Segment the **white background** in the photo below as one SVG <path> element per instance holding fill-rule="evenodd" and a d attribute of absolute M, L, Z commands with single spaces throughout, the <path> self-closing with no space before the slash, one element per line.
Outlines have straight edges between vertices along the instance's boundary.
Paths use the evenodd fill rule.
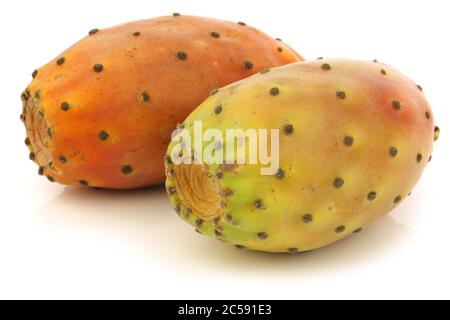
<path fill-rule="evenodd" d="M 244 298 L 253 299 L 264 298 L 285 299 L 316 298 L 450 298 L 450 204 L 449 136 L 450 118 L 450 7 L 448 1 L 211 1 L 16 1 L 0 1 L 0 93 L 1 167 L 0 202 L 0 298 L 172 298 L 185 299 Z M 52 184 L 37 175 L 37 167 L 27 159 L 28 154 L 23 142 L 26 133 L 19 119 L 21 107 L 20 94 L 31 79 L 31 71 L 47 62 L 95 27 L 101 28 L 132 20 L 170 14 L 175 11 L 236 21 L 241 20 L 287 42 L 310 60 L 321 56 L 379 60 L 391 64 L 422 85 L 434 110 L 436 122 L 442 129 L 441 139 L 435 146 L 434 158 L 412 195 L 389 216 L 358 235 L 325 249 L 303 255 L 274 255 L 244 251 L 197 234 L 173 213 L 162 188 L 125 192 L 98 191 Z"/>

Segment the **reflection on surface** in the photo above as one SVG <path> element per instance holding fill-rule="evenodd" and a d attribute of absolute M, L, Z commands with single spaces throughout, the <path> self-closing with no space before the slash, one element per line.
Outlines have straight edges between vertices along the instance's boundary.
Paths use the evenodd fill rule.
<path fill-rule="evenodd" d="M 326 248 L 303 254 L 268 254 L 236 249 L 232 246 L 198 234 L 189 226 L 176 216 L 165 194 L 165 190 L 161 187 L 122 192 L 68 187 L 61 195 L 44 206 L 34 215 L 34 223 L 36 227 L 42 226 L 56 228 L 63 232 L 74 232 L 79 237 L 83 237 L 83 232 L 88 230 L 97 237 L 112 237 L 132 251 L 137 251 L 149 260 L 154 260 L 172 267 L 177 266 L 198 272 L 245 272 L 253 274 L 264 273 L 270 270 L 278 272 L 283 275 L 296 274 L 308 274 L 352 267 L 379 259 L 408 236 L 408 227 L 397 223 L 392 217 L 388 216 L 362 232 Z M 406 205 L 403 210 L 410 210 L 410 206 Z"/>

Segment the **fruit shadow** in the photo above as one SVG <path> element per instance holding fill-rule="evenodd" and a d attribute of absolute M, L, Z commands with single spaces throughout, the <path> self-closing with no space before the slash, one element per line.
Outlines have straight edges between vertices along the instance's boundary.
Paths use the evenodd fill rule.
<path fill-rule="evenodd" d="M 408 226 L 399 223 L 391 216 L 385 217 L 359 234 L 350 237 L 328 247 L 306 253 L 292 254 L 273 254 L 254 252 L 243 249 L 237 249 L 233 246 L 196 233 L 175 214 L 167 198 L 163 186 L 133 191 L 111 191 L 72 187 L 66 187 L 62 194 L 39 209 L 33 220 L 60 229 L 63 233 L 67 230 L 90 228 L 100 237 L 106 235 L 114 237 L 149 260 L 157 260 L 173 269 L 178 266 L 186 272 L 199 273 L 215 273 L 238 272 L 253 275 L 264 274 L 268 272 L 289 276 L 303 274 L 322 273 L 339 269 L 346 269 L 378 260 L 409 237 Z M 404 213 L 414 210 L 414 206 L 409 202 L 395 209 Z"/>

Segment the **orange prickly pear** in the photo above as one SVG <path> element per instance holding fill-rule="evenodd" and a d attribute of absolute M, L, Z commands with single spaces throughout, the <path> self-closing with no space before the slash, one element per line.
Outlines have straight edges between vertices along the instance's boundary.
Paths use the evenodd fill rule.
<path fill-rule="evenodd" d="M 68 185 L 79 185 L 116 189 L 129 189 L 163 183 L 165 178 L 163 159 L 173 129 L 202 101 L 206 98 L 211 90 L 250 76 L 265 67 L 279 66 L 303 59 L 288 46 L 243 23 L 234 23 L 212 19 L 175 14 L 171 16 L 133 22 L 107 29 L 92 29 L 87 36 L 46 65 L 33 72 L 33 80 L 22 94 L 23 110 L 21 117 L 27 129 L 27 144 L 30 150 L 30 156 L 39 166 L 39 173 L 46 176 L 49 180 Z"/>

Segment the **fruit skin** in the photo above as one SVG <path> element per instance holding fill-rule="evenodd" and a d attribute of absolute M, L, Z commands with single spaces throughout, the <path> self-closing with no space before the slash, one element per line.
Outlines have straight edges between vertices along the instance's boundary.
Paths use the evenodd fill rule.
<path fill-rule="evenodd" d="M 242 247 L 267 252 L 303 252 L 323 247 L 360 231 L 389 212 L 408 196 L 421 175 L 431 155 L 435 129 L 433 115 L 420 87 L 386 64 L 340 59 L 332 59 L 309 62 L 300 62 L 272 69 L 264 74 L 258 74 L 225 87 L 201 104 L 184 122 L 184 127 L 192 133 L 192 122 L 202 120 L 203 129 L 216 128 L 224 132 L 226 128 L 280 128 L 280 170 L 273 176 L 260 176 L 260 165 L 175 165 L 172 158 L 167 158 L 166 166 L 167 176 L 166 185 L 171 202 L 182 219 L 195 226 L 199 232 Z M 178 142 L 175 137 L 168 148 L 167 157 Z M 216 105 L 222 105 L 220 114 L 213 111 Z M 226 140 L 222 148 L 226 151 Z"/>
<path fill-rule="evenodd" d="M 83 39 L 43 67 L 33 72 L 33 80 L 22 95 L 23 107 L 21 118 L 25 123 L 31 157 L 39 166 L 39 172 L 50 180 L 68 185 L 79 185 L 116 189 L 129 189 L 163 183 L 165 178 L 163 159 L 173 129 L 202 101 L 207 97 L 211 89 L 223 86 L 256 73 L 263 67 L 277 66 L 303 59 L 286 45 L 247 25 L 193 16 L 174 15 L 129 23 L 107 29 L 94 29 Z"/>

